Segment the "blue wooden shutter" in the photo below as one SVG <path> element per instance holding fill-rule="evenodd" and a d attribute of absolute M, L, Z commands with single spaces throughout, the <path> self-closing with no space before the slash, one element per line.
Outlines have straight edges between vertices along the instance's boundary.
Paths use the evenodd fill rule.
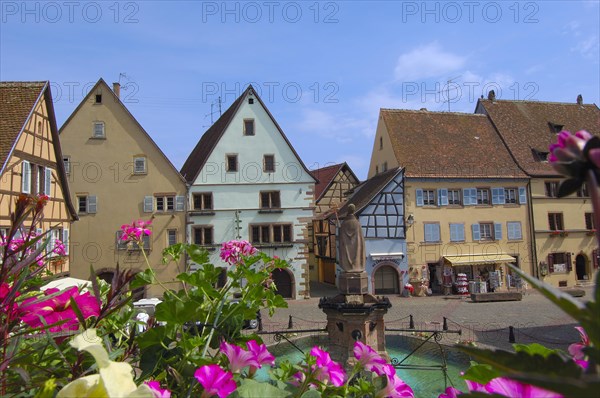
<path fill-rule="evenodd" d="M 504 204 L 505 202 L 505 192 L 504 188 L 492 188 L 492 204 Z"/>
<path fill-rule="evenodd" d="M 45 179 L 44 183 L 44 193 L 49 196 L 50 196 L 51 192 L 51 185 L 52 169 L 47 167 L 46 166 L 44 175 Z"/>
<path fill-rule="evenodd" d="M 502 224 L 500 223 L 494 223 L 494 236 L 495 240 L 501 240 L 502 238 Z"/>
<path fill-rule="evenodd" d="M 144 212 L 152 212 L 153 210 L 154 197 L 152 196 L 145 196 L 144 199 Z"/>
<path fill-rule="evenodd" d="M 89 197 L 88 195 L 87 213 L 96 213 L 97 211 L 97 197 L 92 195 L 90 195 Z"/>
<path fill-rule="evenodd" d="M 572 263 L 571 253 L 566 253 L 566 260 L 567 264 L 566 264 L 568 273 L 569 272 L 571 272 L 573 268 Z"/>
<path fill-rule="evenodd" d="M 64 246 L 64 250 L 65 254 L 69 254 L 69 230 L 67 229 L 63 229 L 63 231 L 62 242 Z"/>
<path fill-rule="evenodd" d="M 475 241 L 479 241 L 480 239 L 480 228 L 479 224 L 472 224 L 472 230 L 473 240 Z"/>
<path fill-rule="evenodd" d="M 423 198 L 423 193 L 422 189 L 416 189 L 416 205 L 418 206 L 422 206 L 424 205 Z"/>
<path fill-rule="evenodd" d="M 441 188 L 439 189 L 438 190 L 438 206 L 447 206 L 448 204 L 448 190 L 445 188 Z"/>
<path fill-rule="evenodd" d="M 463 201 L 464 205 L 476 205 L 477 203 L 476 193 L 476 189 L 474 188 L 464 188 L 463 191 Z"/>
<path fill-rule="evenodd" d="M 519 203 L 522 204 L 526 204 L 527 202 L 526 188 L 524 187 L 519 187 Z"/>
<path fill-rule="evenodd" d="M 185 209 L 185 196 L 176 196 L 176 211 L 184 211 Z"/>
<path fill-rule="evenodd" d="M 456 224 L 457 226 L 457 230 L 458 240 L 461 241 L 465 241 L 465 237 L 464 224 Z"/>
<path fill-rule="evenodd" d="M 22 161 L 22 192 L 25 193 L 31 193 L 31 166 L 29 162 L 27 161 Z"/>

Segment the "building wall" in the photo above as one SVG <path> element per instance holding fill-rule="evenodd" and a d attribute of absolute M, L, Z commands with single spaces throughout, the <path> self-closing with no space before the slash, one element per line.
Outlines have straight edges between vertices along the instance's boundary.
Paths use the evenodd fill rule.
<path fill-rule="evenodd" d="M 374 141 L 374 145 L 372 150 L 371 161 L 369 168 L 368 177 L 369 178 L 379 173 L 383 172 L 384 164 L 387 164 L 387 170 L 400 166 L 395 156 L 386 126 L 380 112 L 380 115 L 376 131 L 376 135 Z"/>
<path fill-rule="evenodd" d="M 554 286 L 573 286 L 577 283 L 576 256 L 583 255 L 585 259 L 585 273 L 588 281 L 593 281 L 599 268 L 594 268 L 593 251 L 599 247 L 592 231 L 586 229 L 585 213 L 592 213 L 592 206 L 590 197 L 578 197 L 574 194 L 564 198 L 546 197 L 545 183 L 549 181 L 561 182 L 560 179 L 533 178 L 531 186 L 532 193 L 533 215 L 535 230 L 535 245 L 537 256 L 537 270 L 540 278 Z M 548 255 L 554 253 L 571 253 L 571 270 L 557 267 L 555 273 L 548 269 Z M 548 213 L 562 213 L 564 226 L 567 236 L 555 235 L 550 231 Z"/>
<path fill-rule="evenodd" d="M 527 180 L 455 180 L 407 178 L 405 188 L 405 205 L 407 218 L 411 213 L 414 218 L 414 224 L 407 227 L 407 245 L 409 270 L 411 279 L 419 279 L 423 277 L 423 267 L 430 263 L 439 263 L 442 256 L 449 256 L 481 254 L 487 254 L 491 256 L 498 254 L 518 255 L 520 268 L 531 275 L 534 271 L 532 259 L 528 213 L 530 204 L 527 198 L 527 204 L 434 206 L 416 206 L 416 189 L 436 189 L 445 188 L 450 189 L 512 187 L 527 187 Z M 482 222 L 502 223 L 502 239 L 491 241 L 474 241 L 471 224 Z M 440 223 L 440 242 L 434 243 L 425 242 L 425 223 Z M 464 223 L 465 242 L 450 242 L 450 223 Z M 522 239 L 518 240 L 508 240 L 507 222 L 520 222 Z"/>
<path fill-rule="evenodd" d="M 27 122 L 23 132 L 17 141 L 12 154 L 7 161 L 7 165 L 0 179 L 0 229 L 8 228 L 10 224 L 10 216 L 18 196 L 22 193 L 23 161 L 28 161 L 32 165 L 44 167 L 44 174 L 48 169 L 51 173 L 50 192 L 43 192 L 50 197 L 44 210 L 44 219 L 40 227 L 44 233 L 52 228 L 59 228 L 67 233 L 59 238 L 63 240 L 70 235 L 71 218 L 66 205 L 62 187 L 58 174 L 47 105 L 43 95 L 35 106 L 30 118 Z M 69 272 L 69 259 L 67 257 L 50 263 L 49 270 L 54 273 Z M 36 180 L 33 174 L 37 174 L 37 169 L 32 167 L 32 180 Z M 31 196 L 39 193 L 35 188 L 30 192 Z M 69 249 L 69 238 L 64 246 Z"/>
<path fill-rule="evenodd" d="M 203 225 L 212 226 L 214 233 L 214 246 L 218 247 L 221 243 L 239 237 L 251 241 L 250 224 L 270 223 L 277 224 L 292 224 L 293 244 L 283 244 L 255 245 L 261 250 L 270 255 L 275 255 L 290 261 L 294 287 L 294 298 L 309 297 L 308 226 L 312 219 L 314 206 L 314 179 L 308 174 L 278 130 L 265 110 L 257 100 L 251 105 L 244 101 L 216 146 L 189 191 L 190 221 L 188 233 L 193 243 L 193 226 Z M 260 213 L 260 191 L 280 191 L 281 212 Z M 213 215 L 194 215 L 193 202 L 193 193 L 211 192 L 213 196 Z M 238 172 L 228 172 L 226 169 L 226 154 L 238 154 Z M 275 172 L 269 173 L 263 171 L 263 156 L 266 154 L 275 156 Z M 243 132 L 244 119 L 255 119 L 255 136 L 245 136 Z M 215 264 L 222 264 L 217 250 L 210 255 Z"/>
<path fill-rule="evenodd" d="M 73 226 L 72 237 L 73 243 L 71 253 L 73 264 L 71 275 L 80 278 L 89 278 L 91 264 L 97 273 L 106 270 L 114 270 L 118 262 L 121 269 L 146 270 L 146 264 L 140 252 L 116 248 L 116 234 L 122 225 L 138 219 L 152 220 L 151 249 L 147 258 L 159 278 L 167 288 L 178 289 L 180 285 L 174 282 L 175 275 L 184 270 L 184 261 L 166 266 L 162 264 L 162 250 L 167 247 L 167 230 L 176 230 L 178 243 L 185 241 L 185 211 L 170 211 L 158 212 L 154 202 L 153 212 L 144 212 L 144 197 L 158 195 L 186 195 L 186 186 L 178 173 L 114 96 L 108 86 L 100 84 L 84 101 L 81 106 L 61 130 L 61 138 L 64 156 L 70 156 L 71 171 L 69 176 L 71 191 L 76 208 L 78 208 L 78 196 L 92 195 L 97 197 L 97 210 L 96 214 L 80 212 L 80 221 Z M 147 174 L 133 174 L 133 156 L 146 156 Z M 105 126 L 105 139 L 92 138 L 93 125 L 94 121 L 103 121 Z M 163 289 L 159 286 L 152 286 L 146 293 L 147 297 L 162 296 Z M 94 96 L 102 93 L 102 104 L 96 104 Z"/>

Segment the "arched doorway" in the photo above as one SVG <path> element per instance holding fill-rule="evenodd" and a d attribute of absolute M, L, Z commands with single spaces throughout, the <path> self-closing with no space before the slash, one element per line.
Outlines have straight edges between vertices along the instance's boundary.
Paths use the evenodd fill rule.
<path fill-rule="evenodd" d="M 578 280 L 582 280 L 587 279 L 587 263 L 586 258 L 583 254 L 578 254 L 575 259 L 575 261 L 576 275 Z"/>
<path fill-rule="evenodd" d="M 104 269 L 98 270 L 96 276 L 100 279 L 111 285 L 116 273 L 113 269 Z M 145 294 L 145 288 L 144 286 L 131 290 L 132 300 L 134 302 L 144 298 Z"/>
<path fill-rule="evenodd" d="M 374 280 L 374 294 L 400 294 L 399 285 L 399 281 L 398 274 L 396 270 L 393 266 L 389 265 L 382 265 L 376 269 L 373 276 Z"/>
<path fill-rule="evenodd" d="M 277 294 L 281 295 L 284 298 L 293 298 L 293 282 L 292 277 L 288 271 L 284 269 L 277 268 L 272 271 L 272 278 L 275 285 L 277 289 Z"/>
<path fill-rule="evenodd" d="M 97 275 L 98 278 L 108 283 L 109 284 L 111 284 L 114 276 L 114 271 L 106 270 L 100 272 L 98 272 Z"/>

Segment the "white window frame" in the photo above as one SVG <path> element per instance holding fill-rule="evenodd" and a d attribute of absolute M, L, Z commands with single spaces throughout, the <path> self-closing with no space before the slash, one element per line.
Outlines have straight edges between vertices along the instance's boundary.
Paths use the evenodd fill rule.
<path fill-rule="evenodd" d="M 133 174 L 147 174 L 147 158 L 144 156 L 137 156 L 133 158 Z M 140 169 L 138 169 L 138 162 L 141 161 L 143 167 Z"/>
<path fill-rule="evenodd" d="M 68 176 L 71 172 L 71 160 L 70 156 L 63 156 L 63 161 L 65 172 Z"/>
<path fill-rule="evenodd" d="M 102 139 L 106 138 L 105 125 L 105 123 L 101 121 L 94 121 L 93 124 L 92 138 L 98 139 Z M 99 130 L 98 126 L 102 126 Z"/>
<path fill-rule="evenodd" d="M 31 182 L 32 176 L 31 169 L 31 165 L 29 161 L 23 160 L 21 169 L 22 173 L 22 181 L 21 179 L 22 184 L 21 191 L 24 193 L 30 194 L 31 192 Z"/>
<path fill-rule="evenodd" d="M 167 242 L 167 246 L 170 246 L 178 243 L 177 238 L 177 229 L 167 229 L 167 235 L 166 233 Z M 173 242 L 172 240 L 171 238 L 173 238 Z"/>
<path fill-rule="evenodd" d="M 97 198 L 95 195 L 79 194 L 77 196 L 76 194 L 77 200 L 77 208 L 78 214 L 82 215 L 85 214 L 95 214 L 97 211 Z M 80 198 L 84 198 L 85 202 L 85 207 L 86 207 L 85 211 L 81 211 L 80 208 Z"/>

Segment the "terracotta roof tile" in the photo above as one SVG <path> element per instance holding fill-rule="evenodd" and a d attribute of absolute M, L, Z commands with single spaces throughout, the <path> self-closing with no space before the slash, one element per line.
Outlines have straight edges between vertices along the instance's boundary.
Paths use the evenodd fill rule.
<path fill-rule="evenodd" d="M 526 177 L 514 161 L 486 115 L 459 113 L 385 109 L 381 109 L 380 115 L 387 129 L 397 161 L 405 170 L 407 177 L 468 178 L 521 178 Z"/>
<path fill-rule="evenodd" d="M 347 168 L 353 176 L 354 174 L 346 162 L 337 164 L 309 171 L 317 181 L 317 184 L 315 184 L 315 199 L 316 201 L 320 200 L 322 196 L 332 184 L 337 174 Z M 358 181 L 358 178 L 355 179 Z"/>
<path fill-rule="evenodd" d="M 370 178 L 354 188 L 354 192 L 339 210 L 337 215 L 340 219 L 346 216 L 347 212 L 347 208 L 349 204 L 354 204 L 356 209 L 355 212 L 357 215 L 370 203 L 373 198 L 383 190 L 402 169 L 397 167 L 378 174 Z"/>
<path fill-rule="evenodd" d="M 594 104 L 561 103 L 553 102 L 524 101 L 497 100 L 493 101 L 480 99 L 476 111 L 487 113 L 518 164 L 527 173 L 532 176 L 551 176 L 557 174 L 547 162 L 540 161 L 535 152 L 548 152 L 548 146 L 556 141 L 556 132 L 554 128 L 560 127 L 573 132 L 585 130 L 595 135 L 600 135 L 600 109 Z"/>

